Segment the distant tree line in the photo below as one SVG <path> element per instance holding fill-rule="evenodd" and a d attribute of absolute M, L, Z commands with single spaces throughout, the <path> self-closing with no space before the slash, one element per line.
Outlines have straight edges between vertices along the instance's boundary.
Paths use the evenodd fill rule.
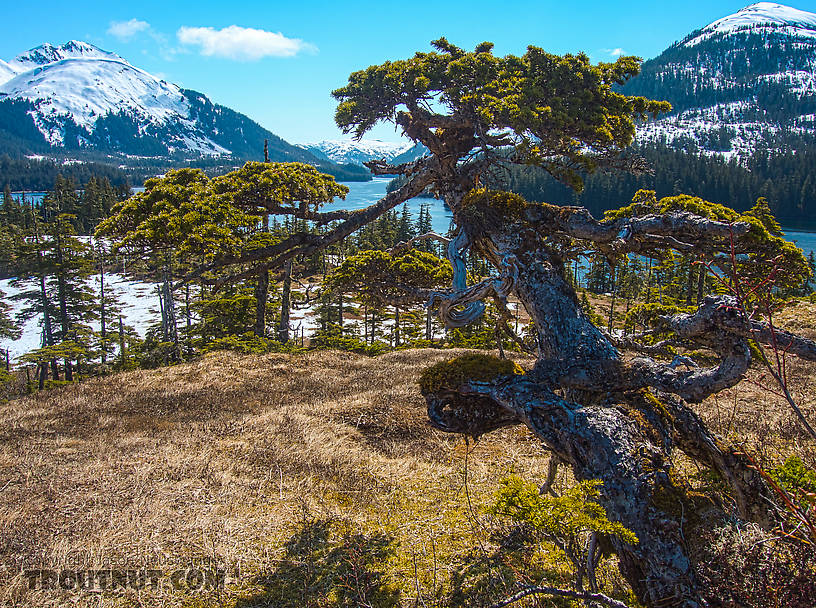
<path fill-rule="evenodd" d="M 742 161 L 696 151 L 690 152 L 659 144 L 633 146 L 629 153 L 643 156 L 652 167 L 654 173 L 637 176 L 627 173 L 600 172 L 584 176 L 584 188 L 580 193 L 557 181 L 542 169 L 531 166 L 514 166 L 508 170 L 495 172 L 483 180 L 492 188 L 500 188 L 520 194 L 529 201 L 566 205 L 586 206 L 595 217 L 602 217 L 605 211 L 627 204 L 638 190 L 653 190 L 660 197 L 684 193 L 728 206 L 738 211 L 747 211 L 761 197 L 767 199 L 774 215 L 787 228 L 816 229 L 816 147 L 812 143 L 786 153 L 775 153 L 761 150 Z M 403 178 L 395 178 L 386 188 L 390 193 L 406 182 Z"/>
<path fill-rule="evenodd" d="M 680 151 L 664 146 L 651 145 L 633 148 L 633 152 L 644 156 L 655 170 L 653 175 L 634 176 L 630 174 L 598 173 L 586 177 L 583 192 L 577 193 L 561 184 L 542 170 L 532 167 L 515 167 L 509 173 L 497 175 L 493 180 L 496 187 L 502 185 L 532 201 L 585 206 L 598 218 L 606 211 L 617 208 L 629 202 L 639 189 L 655 190 L 658 197 L 684 193 L 729 206 L 738 211 L 749 210 L 760 196 L 766 198 L 774 215 L 783 225 L 794 228 L 816 229 L 816 147 L 807 147 L 795 152 L 779 154 L 759 151 L 741 163 L 736 160 L 726 160 L 721 157 Z"/>
<path fill-rule="evenodd" d="M 0 158 L 0 189 L 8 188 L 12 191 L 46 191 L 53 187 L 58 177 L 72 181 L 77 187 L 81 187 L 94 178 L 107 180 L 111 185 L 128 191 L 130 187 L 128 176 L 123 170 L 110 165 L 92 162 L 86 163 L 60 164 L 52 160 L 21 157 L 13 158 L 4 153 Z"/>

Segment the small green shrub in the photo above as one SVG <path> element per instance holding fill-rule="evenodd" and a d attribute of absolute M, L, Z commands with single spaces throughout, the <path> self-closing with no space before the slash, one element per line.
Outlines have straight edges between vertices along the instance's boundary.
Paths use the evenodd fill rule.
<path fill-rule="evenodd" d="M 540 493 L 539 487 L 516 476 L 510 476 L 501 481 L 502 486 L 497 493 L 495 503 L 490 509 L 493 514 L 506 516 L 520 523 L 525 523 L 559 545 L 574 546 L 580 534 L 592 532 L 616 536 L 629 543 L 636 544 L 638 540 L 635 534 L 620 523 L 610 521 L 603 507 L 595 501 L 600 496 L 601 480 L 582 481 L 561 496 L 555 497 Z"/>
<path fill-rule="evenodd" d="M 798 499 L 800 498 L 807 502 L 816 502 L 816 472 L 805 465 L 799 457 L 795 456 L 791 456 L 785 460 L 783 464 L 769 471 L 769 475 L 784 489 Z"/>
<path fill-rule="evenodd" d="M 368 344 L 355 337 L 340 334 L 337 331 L 331 330 L 326 332 L 320 332 L 316 334 L 311 338 L 310 347 L 315 349 L 324 350 L 333 349 L 371 356 L 375 356 L 386 352 L 391 349 L 386 343 L 376 341 L 372 344 Z"/>
<path fill-rule="evenodd" d="M 583 590 L 585 582 L 589 582 L 591 588 L 599 589 L 596 567 L 606 567 L 598 553 L 598 545 L 591 541 L 599 536 L 616 537 L 630 544 L 638 544 L 638 537 L 621 523 L 608 520 L 605 509 L 597 502 L 603 482 L 596 480 L 582 481 L 559 496 L 552 496 L 540 493 L 539 487 L 516 476 L 511 476 L 502 480 L 493 505 L 488 509 L 492 514 L 507 517 L 528 530 L 543 544 L 551 558 L 569 564 L 574 588 Z"/>

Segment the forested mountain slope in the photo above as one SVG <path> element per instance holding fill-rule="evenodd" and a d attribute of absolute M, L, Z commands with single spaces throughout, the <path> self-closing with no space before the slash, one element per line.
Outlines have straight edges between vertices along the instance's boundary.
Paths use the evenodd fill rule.
<path fill-rule="evenodd" d="M 688 35 L 655 58 L 644 63 L 641 74 L 622 87 L 626 93 L 668 100 L 674 109 L 668 116 L 639 128 L 640 142 L 662 142 L 689 150 L 697 150 L 745 158 L 756 150 L 791 150 L 813 140 L 816 122 L 816 15 L 779 4 L 764 2 L 747 7 Z"/>

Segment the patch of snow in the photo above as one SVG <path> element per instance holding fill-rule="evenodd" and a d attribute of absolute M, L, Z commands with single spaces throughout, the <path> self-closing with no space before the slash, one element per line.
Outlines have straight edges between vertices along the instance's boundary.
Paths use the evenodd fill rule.
<path fill-rule="evenodd" d="M 150 326 L 161 321 L 156 285 L 133 280 L 117 273 L 105 274 L 106 292 L 115 294 L 121 304 L 123 323 L 133 328 L 142 337 Z M 42 329 L 40 325 L 40 317 L 33 317 L 24 323 L 21 337 L 17 340 L 0 340 L 0 350 L 9 349 L 9 357 L 13 360 L 42 346 Z M 5 294 L 4 300 L 11 308 L 10 315 L 13 317 L 24 308 L 25 303 L 11 300 L 12 296 L 39 286 L 36 279 L 24 282 L 20 287 L 11 286 L 12 279 L 1 279 L 0 284 L 0 292 Z M 98 296 L 99 290 L 98 277 L 88 278 L 88 285 L 92 287 Z M 118 321 L 111 320 L 109 330 L 114 332 L 114 324 L 118 332 Z M 95 331 L 100 329 L 99 321 L 90 324 Z"/>
<path fill-rule="evenodd" d="M 13 67 L 4 61 L 0 59 L 0 84 L 6 82 L 16 76 L 17 72 Z"/>

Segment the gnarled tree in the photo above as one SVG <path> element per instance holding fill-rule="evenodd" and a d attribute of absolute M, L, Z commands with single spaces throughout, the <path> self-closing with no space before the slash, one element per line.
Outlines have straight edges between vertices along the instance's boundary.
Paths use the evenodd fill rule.
<path fill-rule="evenodd" d="M 731 296 L 707 297 L 695 312 L 665 317 L 663 331 L 688 348 L 704 347 L 714 352 L 719 362 L 711 367 L 692 366 L 688 359 L 661 362 L 646 345 L 642 356 L 625 358 L 621 347 L 640 348 L 636 340 L 623 345 L 592 323 L 565 277 L 564 255 L 578 243 L 613 258 L 631 253 L 654 255 L 670 249 L 704 255 L 729 273 L 760 245 L 783 255 L 796 254 L 768 236 L 767 226 L 689 198 L 679 201 L 638 200 L 624 211 L 598 222 L 583 208 L 528 203 L 519 196 L 481 187 L 500 178 L 501 168 L 513 163 L 533 164 L 579 189 L 582 173 L 603 169 L 642 171 L 647 168 L 636 158 L 619 154 L 634 140 L 636 122 L 670 109 L 667 103 L 622 95 L 614 89 L 639 71 L 639 60 L 631 56 L 593 66 L 584 54 L 556 56 L 531 46 L 523 56 L 495 57 L 489 42 L 468 53 L 443 39 L 433 43 L 436 50 L 350 74 L 348 85 L 333 93 L 339 101 L 335 120 L 344 131 L 360 137 L 383 120 L 396 124 L 409 139 L 425 145 L 430 153 L 414 162 L 391 167 L 384 162 L 368 163 L 373 173 L 403 175 L 403 185 L 373 206 L 360 211 L 308 215 L 314 221 L 341 220 L 335 228 L 320 236 L 303 233 L 249 255 L 220 258 L 216 264 L 256 263 L 243 276 L 339 240 L 387 210 L 430 187 L 451 208 L 458 230 L 446 247 L 453 270 L 452 288 L 432 295 L 431 304 L 449 327 L 463 326 L 483 314 L 485 298 L 505 299 L 512 291 L 533 319 L 538 348 L 537 364 L 524 375 L 502 373 L 503 366 L 469 371 L 452 362 L 427 371 L 421 383 L 432 425 L 445 431 L 477 436 L 507 425 L 525 424 L 581 480 L 601 480 L 601 501 L 609 516 L 635 533 L 639 542 L 612 539 L 622 570 L 641 602 L 649 606 L 703 606 L 711 603 L 695 572 L 695 514 L 706 507 L 684 489 L 670 463 L 676 449 L 718 474 L 729 488 L 742 518 L 768 525 L 773 523 L 773 496 L 762 477 L 739 451 L 715 436 L 689 406 L 741 381 L 751 361 L 750 340 L 772 342 L 802 357 L 816 361 L 816 343 L 772 330 L 744 314 L 744 308 Z M 468 286 L 463 255 L 469 250 L 484 256 L 497 271 L 494 277 Z"/>

